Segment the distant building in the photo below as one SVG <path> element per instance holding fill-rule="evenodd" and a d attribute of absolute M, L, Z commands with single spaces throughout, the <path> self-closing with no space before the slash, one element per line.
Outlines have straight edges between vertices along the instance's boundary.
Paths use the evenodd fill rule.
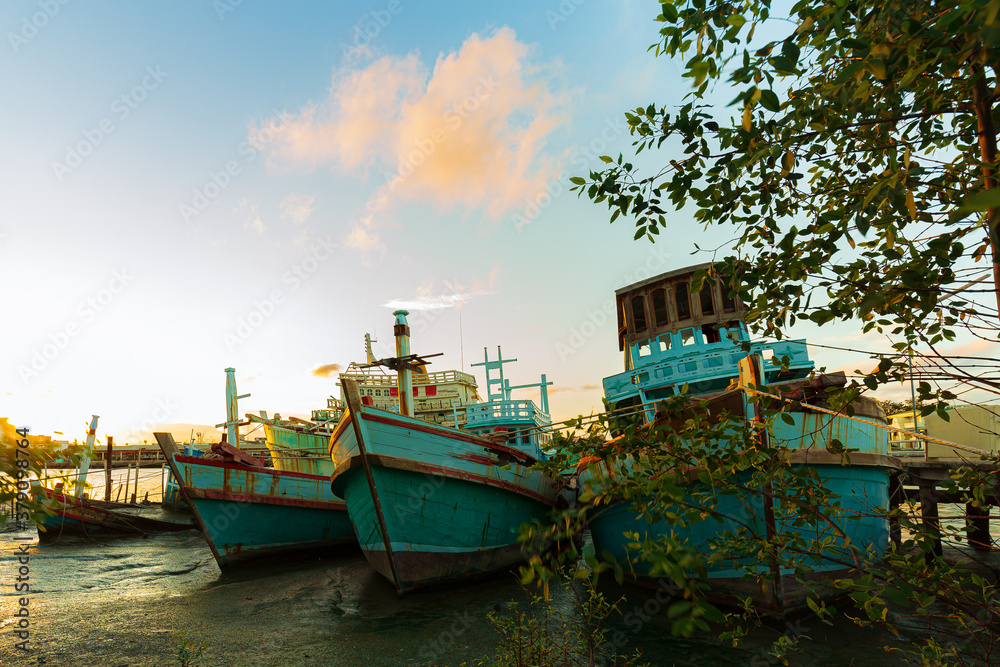
<path fill-rule="evenodd" d="M 950 419 L 946 421 L 936 413 L 932 413 L 924 418 L 927 436 L 982 450 L 992 453 L 1000 452 L 1000 404 L 979 406 L 957 406 L 946 409 Z M 928 441 L 927 446 L 927 459 L 932 460 L 956 460 L 974 458 L 973 454 Z"/>
<path fill-rule="evenodd" d="M 916 435 L 912 435 L 891 431 L 889 435 L 889 454 L 895 456 L 924 456 L 924 441 L 916 437 L 917 434 L 927 434 L 924 418 L 913 410 L 906 412 L 893 414 L 888 416 L 891 426 L 898 429 L 903 429 L 910 432 L 914 432 L 914 424 L 916 423 Z"/>

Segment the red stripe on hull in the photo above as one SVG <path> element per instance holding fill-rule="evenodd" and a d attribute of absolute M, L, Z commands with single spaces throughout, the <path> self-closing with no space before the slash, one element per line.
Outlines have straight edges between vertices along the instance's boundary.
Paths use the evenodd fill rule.
<path fill-rule="evenodd" d="M 414 471 L 491 486 L 519 494 L 546 505 L 555 506 L 556 501 L 539 493 L 511 483 L 476 474 L 400 458 L 373 454 L 369 454 L 368 458 L 372 465 L 383 467 Z M 361 457 L 357 455 L 352 457 L 337 469 L 331 477 L 331 485 L 339 477 L 352 468 L 362 466 Z"/>
<path fill-rule="evenodd" d="M 272 496 L 205 489 L 196 489 L 185 486 L 185 490 L 190 497 L 251 503 L 301 507 L 342 511 L 346 511 L 346 504 L 339 501 L 314 501 Z M 320 478 L 326 480 L 325 476 Z"/>

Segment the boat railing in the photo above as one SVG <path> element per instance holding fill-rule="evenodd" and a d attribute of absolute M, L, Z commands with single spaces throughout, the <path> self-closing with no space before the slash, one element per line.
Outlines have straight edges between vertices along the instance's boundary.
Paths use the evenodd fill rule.
<path fill-rule="evenodd" d="M 413 386 L 446 384 L 453 383 L 463 383 L 476 387 L 476 381 L 473 375 L 458 371 L 441 371 L 430 373 L 413 373 L 412 378 Z M 352 379 L 363 385 L 383 387 L 397 387 L 397 375 L 358 373 L 348 372 L 341 376 Z"/>
<path fill-rule="evenodd" d="M 637 386 L 646 385 L 652 387 L 667 385 L 680 385 L 691 382 L 738 376 L 738 362 L 747 354 L 740 346 L 729 343 L 718 343 L 708 345 L 692 346 L 690 350 L 680 350 L 672 354 L 668 352 L 657 359 L 628 371 L 603 379 L 605 397 L 612 402 L 627 395 L 635 394 Z M 807 345 L 803 339 L 776 342 L 756 343 L 751 346 L 750 353 L 762 353 L 765 373 L 781 368 L 787 359 L 788 368 L 792 370 L 809 369 L 814 365 L 808 356 Z"/>
<path fill-rule="evenodd" d="M 502 400 L 466 406 L 466 417 L 468 427 L 487 426 L 496 423 L 514 421 L 545 422 L 549 421 L 549 415 L 543 412 L 530 400 Z"/>
<path fill-rule="evenodd" d="M 343 413 L 343 410 L 316 409 L 311 412 L 311 421 L 318 423 L 323 423 L 335 421 L 338 421 Z"/>

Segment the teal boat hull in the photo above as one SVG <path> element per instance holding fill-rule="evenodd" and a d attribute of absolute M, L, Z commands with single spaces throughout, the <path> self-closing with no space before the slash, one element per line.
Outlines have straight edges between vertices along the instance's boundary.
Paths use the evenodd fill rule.
<path fill-rule="evenodd" d="M 810 588 L 796 581 L 790 568 L 782 571 L 782 595 L 780 608 L 787 611 L 803 607 L 807 597 L 834 598 L 840 593 L 825 583 L 825 577 L 845 575 L 853 568 L 844 564 L 854 561 L 843 539 L 845 535 L 856 548 L 861 548 L 864 553 L 861 565 L 883 556 L 889 543 L 889 527 L 886 519 L 872 515 L 872 507 L 886 507 L 888 502 L 889 468 L 876 465 L 864 466 L 812 465 L 833 495 L 840 500 L 843 512 L 835 522 L 842 535 L 830 525 L 815 526 L 810 530 L 777 524 L 776 529 L 779 534 L 795 534 L 809 541 L 830 537 L 831 543 L 823 550 L 823 557 L 802 559 L 802 563 L 813 572 L 805 579 L 813 583 Z M 626 546 L 635 540 L 625 537 L 625 533 L 637 533 L 641 541 L 647 538 L 659 539 L 672 534 L 705 557 L 711 553 L 710 543 L 728 532 L 734 534 L 741 528 L 762 539 L 766 536 L 763 499 L 761 495 L 742 496 L 715 494 L 711 508 L 721 514 L 721 523 L 709 518 L 680 528 L 665 521 L 651 522 L 641 516 L 627 503 L 616 503 L 592 519 L 589 526 L 597 553 L 607 552 L 625 566 L 625 570 L 636 583 L 653 588 L 661 583 L 652 572 L 652 565 Z M 707 569 L 704 576 L 711 589 L 708 596 L 719 603 L 736 605 L 749 596 L 758 608 L 771 611 L 779 608 L 772 591 L 762 587 L 755 576 L 769 574 L 767 563 L 754 555 L 734 560 L 712 562 L 705 558 Z M 742 473 L 738 481 L 748 481 L 751 473 Z M 686 502 L 694 501 L 690 492 Z"/>
<path fill-rule="evenodd" d="M 331 482 L 334 494 L 343 498 L 363 552 L 375 570 L 394 583 L 400 592 L 479 577 L 511 566 L 524 560 L 518 536 L 521 524 L 544 520 L 555 503 L 556 493 L 552 480 L 529 468 L 534 460 L 519 451 L 455 429 L 428 424 L 398 414 L 367 408 L 359 416 L 372 479 L 384 523 L 383 531 L 350 418 L 345 418 L 331 439 L 331 457 L 337 466 Z"/>
<path fill-rule="evenodd" d="M 344 503 L 331 494 L 328 477 L 253 467 L 222 460 L 211 460 L 176 454 L 173 459 L 182 480 L 184 493 L 220 567 L 224 568 L 241 563 L 279 555 L 289 557 L 333 552 L 354 546 L 357 542 Z"/>

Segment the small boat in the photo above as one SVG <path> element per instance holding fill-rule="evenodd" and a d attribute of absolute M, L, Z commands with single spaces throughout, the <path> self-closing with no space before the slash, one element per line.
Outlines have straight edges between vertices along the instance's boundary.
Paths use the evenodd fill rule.
<path fill-rule="evenodd" d="M 545 519 L 557 502 L 557 483 L 531 467 L 542 455 L 542 446 L 550 437 L 541 428 L 549 423 L 549 416 L 530 401 L 512 401 L 509 384 L 492 378 L 491 369 L 502 368 L 503 360 L 486 361 L 488 385 L 497 388 L 486 403 L 466 406 L 467 430 L 417 419 L 413 413 L 413 373 L 423 373 L 428 361 L 410 352 L 407 311 L 398 309 L 395 314 L 396 357 L 378 362 L 398 372 L 398 412 L 376 407 L 374 397 L 361 394 L 359 383 L 346 375 L 340 379 L 348 409 L 330 439 L 330 456 L 336 467 L 331 482 L 333 492 L 344 500 L 363 552 L 373 568 L 394 584 L 399 593 L 446 582 L 459 582 L 509 567 L 523 560 L 518 528 L 523 524 Z"/>
<path fill-rule="evenodd" d="M 887 455 L 886 416 L 873 400 L 863 396 L 852 402 L 853 416 L 831 409 L 823 400 L 829 388 L 846 385 L 844 374 L 814 375 L 804 339 L 752 344 L 744 320 L 744 307 L 717 275 L 705 279 L 699 292 L 690 292 L 694 273 L 711 268 L 707 263 L 670 272 L 621 288 L 616 292 L 620 350 L 624 352 L 626 371 L 603 379 L 606 402 L 618 414 L 629 412 L 651 427 L 673 428 L 655 416 L 655 401 L 685 393 L 693 409 L 713 418 L 725 412 L 737 419 L 755 420 L 754 394 L 759 390 L 792 404 L 783 417 L 767 424 L 772 445 L 784 449 L 791 468 L 812 468 L 842 503 L 843 515 L 819 537 L 829 537 L 826 557 L 846 553 L 845 536 L 871 558 L 881 557 L 888 546 L 889 521 L 876 510 L 887 508 L 890 476 L 899 470 L 898 462 Z M 687 503 L 695 490 L 720 518 L 678 526 L 665 520 L 653 521 L 631 501 L 621 500 L 594 515 L 589 525 L 597 553 L 608 552 L 625 565 L 637 583 L 654 585 L 651 564 L 628 549 L 628 544 L 680 534 L 688 545 L 708 557 L 710 541 L 746 526 L 757 536 L 771 538 L 785 531 L 814 539 L 791 521 L 775 524 L 772 511 L 758 493 L 709 495 L 707 502 L 697 479 L 697 461 L 692 462 Z M 825 576 L 847 573 L 842 559 L 807 558 L 816 587 L 805 587 L 797 581 L 791 569 L 769 570 L 772 565 L 751 559 L 719 560 L 705 558 L 711 600 L 733 604 L 749 596 L 760 611 L 779 615 L 803 606 L 810 595 L 835 598 L 840 592 L 821 584 Z M 580 484 L 584 489 L 614 494 L 616 473 L 633 463 L 613 456 L 599 465 L 581 464 Z M 852 451 L 848 464 L 833 451 L 837 442 Z M 765 586 L 745 573 L 772 576 L 776 584 Z M 750 482 L 752 469 L 738 473 L 738 481 Z"/>
<path fill-rule="evenodd" d="M 96 440 L 98 416 L 93 414 L 75 480 L 73 493 L 67 493 L 60 484 L 54 489 L 45 488 L 38 483 L 33 484 L 32 492 L 35 497 L 44 499 L 46 508 L 51 512 L 38 525 L 40 542 L 57 542 L 62 536 L 77 535 L 124 535 L 187 530 L 195 527 L 187 517 L 174 515 L 159 508 L 102 501 L 88 498 L 84 491 Z"/>
<path fill-rule="evenodd" d="M 143 535 L 160 532 L 168 532 L 194 529 L 195 525 L 190 518 L 163 511 L 159 508 L 119 503 L 110 503 L 69 495 L 50 489 L 43 489 L 48 502 L 48 507 L 54 509 L 54 514 L 46 518 L 43 525 L 39 525 L 39 538 L 41 542 L 56 542 L 63 536 L 78 535 L 96 536 L 101 535 Z"/>
<path fill-rule="evenodd" d="M 215 457 L 182 455 L 168 432 L 154 434 L 209 546 L 221 568 L 273 556 L 296 557 L 331 553 L 353 547 L 357 542 L 343 501 L 333 496 L 329 486 L 329 474 L 312 474 L 266 467 L 263 462 L 228 442 L 239 442 L 238 398 L 233 368 L 227 368 L 227 416 L 225 441 L 211 446 Z"/>

